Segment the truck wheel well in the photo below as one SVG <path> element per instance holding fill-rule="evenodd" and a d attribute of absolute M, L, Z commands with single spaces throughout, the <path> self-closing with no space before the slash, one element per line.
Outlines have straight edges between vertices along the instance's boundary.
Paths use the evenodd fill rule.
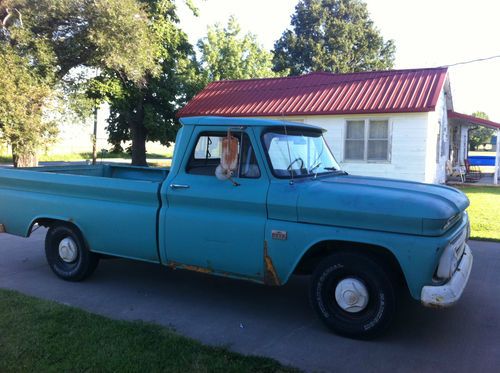
<path fill-rule="evenodd" d="M 60 220 L 61 219 L 47 218 L 39 218 L 35 220 L 34 220 L 29 228 L 28 233 L 28 237 L 31 235 L 34 230 L 34 226 L 37 225 L 49 228 L 53 225 L 57 223 L 58 224 L 63 224 L 71 227 L 76 229 L 80 231 L 79 227 L 70 221 Z"/>
<path fill-rule="evenodd" d="M 89 244 L 79 227 L 71 221 L 64 220 L 60 219 L 50 218 L 41 218 L 34 220 L 28 231 L 28 238 L 34 230 L 33 227 L 37 224 L 44 227 L 49 228 L 56 224 L 60 225 L 64 225 L 71 228 L 80 233 L 80 234 L 88 248 Z M 116 258 L 115 256 L 102 254 L 96 254 L 102 259 L 107 259 Z"/>
<path fill-rule="evenodd" d="M 333 253 L 342 252 L 352 252 L 354 251 L 363 253 L 370 257 L 385 267 L 391 277 L 400 284 L 403 284 L 405 289 L 408 289 L 405 277 L 398 261 L 392 252 L 385 247 L 356 242 L 330 240 L 332 241 L 322 241 L 312 246 L 302 257 L 294 271 L 294 274 L 305 275 L 309 275 L 313 273 L 317 265 L 326 257 Z"/>

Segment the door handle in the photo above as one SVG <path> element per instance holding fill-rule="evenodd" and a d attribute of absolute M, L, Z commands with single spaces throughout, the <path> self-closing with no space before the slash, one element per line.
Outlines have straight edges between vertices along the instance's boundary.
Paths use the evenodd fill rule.
<path fill-rule="evenodd" d="M 170 184 L 170 188 L 173 189 L 189 189 L 190 187 L 189 185 L 181 184 Z"/>

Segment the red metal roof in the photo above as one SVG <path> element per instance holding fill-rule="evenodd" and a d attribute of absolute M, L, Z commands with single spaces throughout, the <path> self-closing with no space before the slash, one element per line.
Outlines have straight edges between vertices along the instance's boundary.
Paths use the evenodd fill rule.
<path fill-rule="evenodd" d="M 500 123 L 498 123 L 488 120 L 460 113 L 459 113 L 449 110 L 448 113 L 448 118 L 451 119 L 457 119 L 462 120 L 468 122 L 472 124 L 485 126 L 493 128 L 500 129 Z"/>
<path fill-rule="evenodd" d="M 424 69 L 378 71 L 343 74 L 324 73 L 320 72 L 295 77 L 218 81 L 211 83 L 178 112 L 179 117 L 208 115 L 241 117 L 246 116 L 316 115 L 335 114 L 393 113 L 400 112 L 424 112 L 433 111 L 446 78 L 447 68 L 429 68 Z"/>

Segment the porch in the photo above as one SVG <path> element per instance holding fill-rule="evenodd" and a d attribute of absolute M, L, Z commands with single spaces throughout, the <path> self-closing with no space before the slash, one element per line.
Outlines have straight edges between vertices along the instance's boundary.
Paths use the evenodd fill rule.
<path fill-rule="evenodd" d="M 500 143 L 500 123 L 493 122 L 488 120 L 452 111 L 448 111 L 449 135 L 449 159 L 447 163 L 447 184 L 460 183 L 473 183 L 477 185 L 498 185 L 499 179 Z M 491 156 L 470 156 L 469 151 L 469 134 L 470 130 L 478 126 L 494 129 L 496 137 L 496 143 Z"/>

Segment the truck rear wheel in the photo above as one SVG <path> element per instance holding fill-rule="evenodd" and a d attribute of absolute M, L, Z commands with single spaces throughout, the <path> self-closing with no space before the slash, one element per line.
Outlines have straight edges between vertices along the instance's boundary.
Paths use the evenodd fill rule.
<path fill-rule="evenodd" d="M 353 338 L 366 339 L 372 338 L 378 335 L 388 327 L 395 314 L 396 303 L 394 287 L 389 277 L 382 266 L 370 257 L 359 253 L 337 253 L 328 257 L 318 265 L 312 277 L 310 293 L 313 306 L 324 323 L 336 333 L 342 335 Z"/>
<path fill-rule="evenodd" d="M 45 251 L 48 264 L 54 273 L 59 277 L 68 281 L 82 281 L 93 273 L 97 266 L 99 259 L 98 255 L 89 251 L 81 233 L 77 228 L 66 224 L 58 224 L 51 226 L 47 233 L 45 241 Z"/>

